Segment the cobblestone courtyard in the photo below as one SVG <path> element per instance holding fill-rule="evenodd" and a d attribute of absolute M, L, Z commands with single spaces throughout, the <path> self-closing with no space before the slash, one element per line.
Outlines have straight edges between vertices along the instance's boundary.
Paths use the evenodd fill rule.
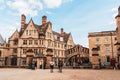
<path fill-rule="evenodd" d="M 120 80 L 120 71 L 118 70 L 94 70 L 90 69 L 92 70 L 84 69 L 63 69 L 63 73 L 58 73 L 58 70 L 56 69 L 55 68 L 54 73 L 50 73 L 49 69 L 42 70 L 38 69 L 34 70 L 26 69 L 0 69 L 0 80 Z"/>

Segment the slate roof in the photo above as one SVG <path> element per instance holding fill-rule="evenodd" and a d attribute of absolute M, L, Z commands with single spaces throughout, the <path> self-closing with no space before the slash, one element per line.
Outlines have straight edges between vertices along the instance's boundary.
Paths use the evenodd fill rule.
<path fill-rule="evenodd" d="M 49 24 L 52 25 L 52 23 L 50 21 L 45 24 L 47 25 L 44 26 L 35 24 L 32 19 L 31 19 L 28 24 L 25 24 L 23 32 L 22 30 L 20 30 L 19 35 L 21 36 L 22 35 L 24 31 L 27 27 L 31 20 L 33 23 L 33 24 L 38 31 L 39 35 L 44 35 L 44 37 Z M 63 38 L 64 42 L 68 42 L 67 41 L 69 37 L 70 33 L 68 33 L 68 34 L 64 32 L 64 34 Z M 57 32 L 53 31 L 53 34 L 56 35 L 58 36 L 56 37 L 61 37 L 61 34 Z M 60 41 L 60 40 L 59 39 L 59 41 Z"/>

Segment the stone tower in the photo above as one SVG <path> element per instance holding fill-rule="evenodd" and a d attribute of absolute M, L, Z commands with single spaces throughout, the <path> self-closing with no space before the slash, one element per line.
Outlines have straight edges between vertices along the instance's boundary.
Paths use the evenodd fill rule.
<path fill-rule="evenodd" d="M 120 5 L 118 9 L 118 15 L 114 18 L 116 18 L 116 23 L 117 29 L 116 27 L 117 37 L 117 41 L 120 45 Z"/>

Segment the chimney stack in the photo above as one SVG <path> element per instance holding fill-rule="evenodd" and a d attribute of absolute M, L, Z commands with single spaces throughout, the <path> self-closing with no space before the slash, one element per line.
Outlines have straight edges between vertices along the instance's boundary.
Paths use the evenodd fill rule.
<path fill-rule="evenodd" d="M 23 13 L 21 16 L 21 28 L 23 31 L 26 21 L 26 17 Z"/>
<path fill-rule="evenodd" d="M 61 28 L 61 36 L 64 37 L 65 33 L 63 28 Z"/>
<path fill-rule="evenodd" d="M 61 35 L 64 31 L 63 28 L 61 28 Z"/>
<path fill-rule="evenodd" d="M 42 26 L 45 26 L 47 21 L 47 17 L 45 16 L 46 15 L 42 16 Z"/>

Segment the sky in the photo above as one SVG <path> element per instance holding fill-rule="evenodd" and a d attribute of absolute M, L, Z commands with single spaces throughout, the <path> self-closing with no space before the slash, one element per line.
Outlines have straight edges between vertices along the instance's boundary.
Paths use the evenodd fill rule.
<path fill-rule="evenodd" d="M 65 32 L 69 33 L 71 32 L 75 44 L 79 44 L 84 46 L 87 47 L 89 46 L 88 41 L 88 33 L 93 32 L 107 31 L 116 29 L 115 17 L 117 14 L 118 7 L 120 6 L 120 0 L 0 0 L 0 33 L 3 37 L 4 39 L 8 40 L 9 37 L 13 34 L 16 29 L 20 30 L 21 16 L 21 14 L 25 14 L 26 16 L 26 23 L 28 23 L 31 18 L 32 18 L 35 24 L 41 25 L 41 19 L 43 15 L 46 15 L 47 17 L 47 21 L 53 22 L 52 23 L 52 27 L 54 31 L 60 32 L 60 29 L 63 28 Z"/>

